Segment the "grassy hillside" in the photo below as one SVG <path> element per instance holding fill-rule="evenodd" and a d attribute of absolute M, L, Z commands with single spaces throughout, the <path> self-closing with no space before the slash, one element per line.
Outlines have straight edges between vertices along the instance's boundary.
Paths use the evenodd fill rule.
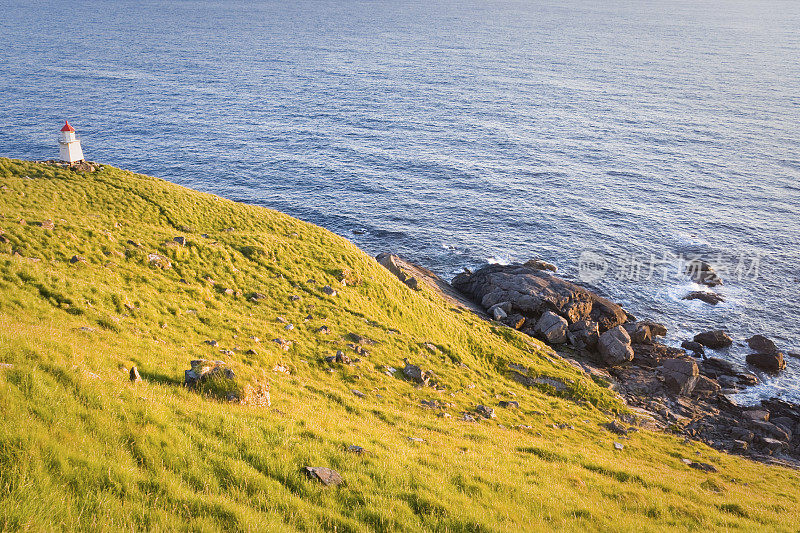
<path fill-rule="evenodd" d="M 613 394 L 561 361 L 539 342 L 452 308 L 428 290 L 413 292 L 344 238 L 282 214 L 188 190 L 157 179 L 112 168 L 86 173 L 0 158 L 0 364 L 0 481 L 0 530 L 382 531 L 663 530 L 798 530 L 800 526 L 800 476 L 794 471 L 749 462 L 673 436 L 639 430 L 625 438 L 607 431 L 603 425 L 625 410 Z M 270 385 L 272 407 L 243 406 L 181 386 L 190 359 L 224 359 L 242 380 Z M 507 378 L 508 363 L 527 365 L 533 374 L 566 382 L 568 389 L 526 388 Z M 438 387 L 418 387 L 386 368 L 402 368 L 404 358 L 435 373 Z M 335 468 L 346 481 L 341 487 L 325 487 L 300 473 L 306 465 Z M 460 419 L 480 403 L 496 409 L 497 419 L 469 422 Z M 324 359 L 340 350 L 361 361 L 352 365 L 329 364 Z M 688 468 L 683 458 L 714 464 L 715 474 Z M 136 364 L 144 380 L 136 385 L 127 379 L 130 367 Z M 353 334 L 361 336 L 368 355 L 355 354 Z M 520 409 L 498 408 L 502 399 L 519 401 Z M 168 258 L 170 269 L 151 261 L 151 253 Z M 437 400 L 444 409 L 426 407 L 421 400 Z M 348 452 L 348 445 L 363 446 L 365 454 Z M 186 237 L 186 245 L 170 244 L 177 235 Z"/>

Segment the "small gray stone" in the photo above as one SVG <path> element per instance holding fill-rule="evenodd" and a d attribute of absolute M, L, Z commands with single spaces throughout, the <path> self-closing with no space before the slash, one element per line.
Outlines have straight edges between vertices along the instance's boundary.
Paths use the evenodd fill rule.
<path fill-rule="evenodd" d="M 303 469 L 308 477 L 321 483 L 326 486 L 336 486 L 343 483 L 343 479 L 339 473 L 329 468 L 323 467 L 311 467 L 307 466 Z"/>

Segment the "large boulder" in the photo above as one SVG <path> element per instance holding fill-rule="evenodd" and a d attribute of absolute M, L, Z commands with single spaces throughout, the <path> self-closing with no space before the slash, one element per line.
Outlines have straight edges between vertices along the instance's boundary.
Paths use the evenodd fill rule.
<path fill-rule="evenodd" d="M 711 305 L 715 305 L 725 301 L 723 297 L 718 294 L 712 292 L 702 291 L 693 291 L 681 298 L 684 300 L 700 300 Z"/>
<path fill-rule="evenodd" d="M 774 342 L 762 335 L 755 335 L 745 340 L 749 347 L 756 352 L 767 354 L 777 354 L 779 350 L 778 349 Z"/>
<path fill-rule="evenodd" d="M 715 330 L 711 331 L 703 332 L 696 335 L 693 340 L 698 343 L 706 347 L 713 349 L 719 349 L 727 347 L 732 344 L 732 339 L 723 330 Z"/>
<path fill-rule="evenodd" d="M 543 340 L 549 344 L 561 344 L 567 342 L 568 324 L 566 319 L 550 311 L 546 311 L 537 322 L 534 328 L 534 333 Z"/>
<path fill-rule="evenodd" d="M 470 297 L 487 309 L 499 303 L 510 302 L 514 313 L 518 313 L 528 318 L 538 320 L 545 311 L 551 311 L 563 317 L 571 324 L 583 320 L 591 320 L 597 323 L 602 333 L 622 324 L 627 320 L 626 313 L 621 307 L 598 295 L 573 283 L 559 278 L 546 271 L 524 265 L 490 265 L 480 269 L 473 273 L 467 272 L 457 275 L 452 282 L 453 287 Z"/>
<path fill-rule="evenodd" d="M 621 364 L 633 360 L 634 354 L 631 345 L 631 338 L 622 326 L 617 326 L 605 332 L 599 337 L 598 344 L 598 351 L 604 363 L 611 366 Z"/>
<path fill-rule="evenodd" d="M 192 360 L 190 364 L 191 368 L 185 371 L 184 384 L 188 389 L 195 389 L 207 381 L 213 379 L 235 380 L 235 373 L 222 361 L 198 360 Z"/>
<path fill-rule="evenodd" d="M 746 355 L 746 362 L 760 369 L 771 372 L 778 372 L 781 370 L 785 369 L 786 365 L 783 354 L 778 352 L 779 353 L 754 353 Z"/>
<path fill-rule="evenodd" d="M 596 322 L 589 320 L 581 320 L 569 326 L 567 337 L 571 345 L 578 349 L 594 350 L 597 345 L 599 337 L 599 329 Z"/>
<path fill-rule="evenodd" d="M 698 379 L 699 371 L 698 367 L 695 361 L 684 359 L 666 359 L 662 361 L 662 373 L 667 387 L 675 393 L 681 395 L 687 395 L 692 392 Z"/>

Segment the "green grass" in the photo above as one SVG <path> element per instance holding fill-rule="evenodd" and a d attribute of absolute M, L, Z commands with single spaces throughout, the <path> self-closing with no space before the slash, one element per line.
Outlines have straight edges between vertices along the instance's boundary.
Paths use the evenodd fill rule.
<path fill-rule="evenodd" d="M 794 471 L 754 463 L 667 435 L 642 430 L 621 441 L 601 427 L 624 407 L 611 392 L 578 372 L 536 341 L 452 308 L 428 290 L 413 292 L 345 239 L 282 214 L 188 190 L 157 179 L 112 168 L 89 174 L 0 158 L 0 284 L 0 362 L 14 365 L 0 371 L 0 530 L 395 531 L 666 530 L 798 530 L 800 526 L 800 476 Z M 258 380 L 271 386 L 272 408 L 232 404 L 182 387 L 183 371 L 197 358 L 225 360 L 242 380 Z M 504 370 L 510 361 L 570 384 L 567 390 L 527 389 L 507 378 Z M 385 372 L 385 367 L 401 368 L 404 357 L 434 373 L 443 390 L 417 387 Z M 323 359 L 339 350 L 358 357 L 347 345 L 353 332 L 374 341 L 357 365 L 330 367 Z M 470 423 L 459 420 L 461 412 L 513 398 L 520 402 L 519 410 L 496 409 L 496 420 Z M 345 486 L 325 488 L 301 475 L 305 465 L 332 467 L 343 475 Z M 698 472 L 680 462 L 685 457 L 715 464 L 719 473 Z M 449 419 L 419 405 L 424 398 L 448 403 Z M 152 252 L 168 257 L 172 267 L 164 270 L 147 261 Z M 145 381 L 131 385 L 127 370 L 135 364 Z M 188 238 L 185 246 L 163 245 L 180 234 Z M 347 452 L 350 443 L 365 447 L 363 456 Z M 271 340 L 276 337 L 292 343 L 288 352 Z M 323 294 L 323 285 L 334 286 L 337 296 Z M 53 219 L 54 230 L 35 225 Z M 614 451 L 613 441 L 624 442 L 624 451 Z M 327 336 L 316 331 L 322 324 L 331 328 Z M 267 297 L 256 302 L 248 298 L 255 292 Z M 279 317 L 295 325 L 289 331 Z M 87 261 L 69 262 L 75 254 Z"/>

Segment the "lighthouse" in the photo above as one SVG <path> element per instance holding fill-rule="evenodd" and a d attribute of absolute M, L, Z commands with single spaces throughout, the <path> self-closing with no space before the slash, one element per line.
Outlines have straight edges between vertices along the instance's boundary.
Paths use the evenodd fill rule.
<path fill-rule="evenodd" d="M 60 159 L 69 163 L 79 162 L 84 160 L 84 158 L 79 139 L 76 134 L 74 128 L 66 121 L 60 132 L 61 136 L 59 141 L 60 151 Z"/>

